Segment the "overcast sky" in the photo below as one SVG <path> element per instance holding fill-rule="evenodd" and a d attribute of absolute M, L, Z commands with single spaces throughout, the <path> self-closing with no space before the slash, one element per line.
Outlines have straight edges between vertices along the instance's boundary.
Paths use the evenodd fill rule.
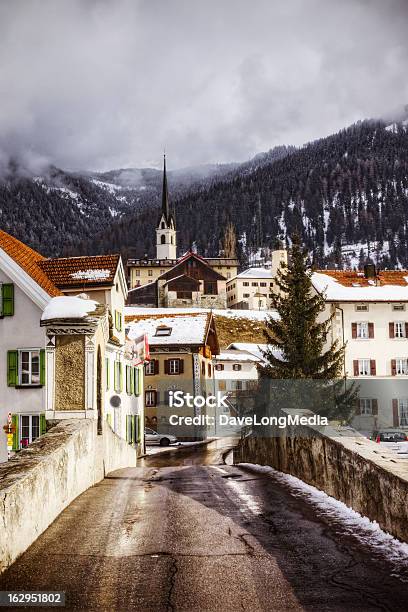
<path fill-rule="evenodd" d="M 165 146 L 171 168 L 210 162 L 241 161 L 279 144 L 299 144 L 333 132 L 361 118 L 379 116 L 408 102 L 408 0 L 0 0 L 0 156 L 4 161 L 10 153 L 34 164 L 44 160 L 68 169 L 103 169 L 161 164 L 161 154 Z"/>

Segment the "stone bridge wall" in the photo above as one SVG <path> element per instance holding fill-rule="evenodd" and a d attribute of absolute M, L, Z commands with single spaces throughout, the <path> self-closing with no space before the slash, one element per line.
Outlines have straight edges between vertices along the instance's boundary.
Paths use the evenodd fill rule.
<path fill-rule="evenodd" d="M 37 538 L 73 500 L 87 489 L 103 479 L 104 475 L 116 469 L 136 465 L 136 451 L 117 435 L 105 423 L 103 435 L 98 437 L 96 430 L 96 420 L 64 420 L 7 463 L 0 464 L 0 573 L 5 569 L 34 542 Z"/>
<path fill-rule="evenodd" d="M 234 453 L 234 463 L 253 463 L 271 466 L 280 471 L 291 474 L 323 491 L 379 524 L 383 529 L 399 539 L 408 543 L 408 461 L 399 458 L 390 451 L 365 438 L 349 428 L 338 430 L 324 427 L 322 431 L 312 428 L 297 428 L 273 438 L 249 437 L 243 439 Z"/>

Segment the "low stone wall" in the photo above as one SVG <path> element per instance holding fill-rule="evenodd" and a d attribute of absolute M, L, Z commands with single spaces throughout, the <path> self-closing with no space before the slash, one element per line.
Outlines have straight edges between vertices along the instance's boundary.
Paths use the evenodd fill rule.
<path fill-rule="evenodd" d="M 37 538 L 76 497 L 101 480 L 108 473 L 113 470 L 136 465 L 136 451 L 116 435 L 106 423 L 102 436 L 97 436 L 95 420 L 63 420 L 6 464 L 0 464 L 0 573 L 5 569 L 34 542 Z"/>
<path fill-rule="evenodd" d="M 278 437 L 263 438 L 252 436 L 243 439 L 234 451 L 234 463 L 253 463 L 271 466 L 280 471 L 291 474 L 323 491 L 379 524 L 386 531 L 403 541 L 408 542 L 408 461 L 399 458 L 389 450 L 365 438 L 350 428 L 336 429 L 327 427 L 319 429 L 303 427 L 286 431 Z"/>

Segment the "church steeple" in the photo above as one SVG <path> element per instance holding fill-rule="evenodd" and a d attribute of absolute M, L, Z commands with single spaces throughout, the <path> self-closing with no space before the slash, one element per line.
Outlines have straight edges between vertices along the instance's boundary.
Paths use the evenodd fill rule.
<path fill-rule="evenodd" d="M 166 166 L 166 157 L 164 153 L 163 179 L 162 190 L 162 204 L 156 234 L 157 239 L 156 243 L 157 259 L 176 259 L 176 231 L 174 218 L 170 211 Z"/>

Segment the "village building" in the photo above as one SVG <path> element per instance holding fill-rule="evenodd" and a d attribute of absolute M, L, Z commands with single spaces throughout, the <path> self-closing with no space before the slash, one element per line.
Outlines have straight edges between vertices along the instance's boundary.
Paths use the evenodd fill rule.
<path fill-rule="evenodd" d="M 123 267 L 119 256 L 60 258 L 46 258 L 5 232 L 0 231 L 0 275 L 2 314 L 0 322 L 0 342 L 7 368 L 0 379 L 0 421 L 12 434 L 0 436 L 0 462 L 4 460 L 45 432 L 47 420 L 67 418 L 98 418 L 98 426 L 113 417 L 108 395 L 108 362 L 121 362 L 121 376 L 125 376 L 126 367 L 134 367 L 134 361 L 126 356 L 123 320 L 123 309 L 127 294 L 127 290 Z M 137 439 L 142 440 L 143 415 L 142 366 L 136 367 L 140 380 L 137 392 L 127 393 L 123 384 L 120 398 L 120 412 L 123 417 L 116 430 L 120 436 L 129 438 L 128 430 L 139 433 L 128 441 L 137 445 Z M 132 417 L 132 427 L 126 425 L 127 417 Z"/>
<path fill-rule="evenodd" d="M 280 249 L 272 251 L 271 263 L 262 267 L 251 267 L 228 280 L 226 284 L 227 298 L 227 307 L 234 309 L 269 310 L 272 306 L 272 299 L 277 289 L 274 280 L 281 265 L 286 265 L 288 255 L 286 249 Z"/>
<path fill-rule="evenodd" d="M 181 431 L 169 426 L 169 416 L 174 412 L 181 415 L 190 416 L 207 413 L 205 407 L 185 407 L 171 408 L 169 399 L 171 394 L 180 391 L 184 394 L 190 393 L 194 397 L 207 395 L 214 392 L 213 356 L 218 354 L 219 348 L 214 318 L 211 312 L 192 313 L 182 312 L 181 314 L 157 315 L 148 315 L 138 314 L 126 316 L 126 325 L 128 342 L 146 333 L 150 351 L 150 360 L 145 366 L 145 425 L 163 433 L 173 433 L 182 438 L 195 438 L 205 437 L 206 431 L 199 427 L 195 429 L 191 427 Z"/>
<path fill-rule="evenodd" d="M 127 267 L 130 289 L 128 303 L 133 305 L 156 306 L 166 306 L 175 300 L 179 306 L 204 306 L 206 302 L 210 302 L 215 298 L 205 299 L 206 295 L 219 295 L 214 293 L 204 293 L 208 287 L 204 285 L 204 281 L 226 280 L 237 275 L 238 261 L 235 257 L 216 257 L 206 258 L 195 256 L 201 263 L 202 276 L 192 275 L 193 281 L 202 280 L 201 286 L 185 278 L 179 283 L 172 282 L 173 288 L 166 287 L 162 298 L 158 289 L 158 282 L 164 279 L 168 281 L 177 277 L 180 271 L 179 264 L 190 258 L 195 253 L 189 252 L 177 258 L 177 235 L 175 218 L 170 209 L 166 169 L 166 163 L 164 159 L 162 195 L 162 204 L 156 228 L 156 258 L 150 258 L 128 259 Z M 223 297 L 218 299 L 218 307 L 225 308 L 227 298 Z M 183 265 L 183 275 L 188 276 L 193 270 L 189 270 Z M 188 297 L 183 298 L 166 294 L 183 293 Z M 177 268 L 177 273 L 172 272 Z"/>
<path fill-rule="evenodd" d="M 261 361 L 261 357 L 247 350 L 239 349 L 231 346 L 226 349 L 222 349 L 219 354 L 213 357 L 213 363 L 215 383 L 216 390 L 228 394 L 229 401 L 237 411 L 244 403 L 253 400 L 258 384 L 258 365 Z M 257 345 L 253 344 L 254 350 L 259 350 Z"/>
<path fill-rule="evenodd" d="M 312 283 L 315 290 L 325 296 L 326 306 L 323 317 L 333 316 L 330 342 L 337 340 L 341 343 L 346 343 L 344 373 L 348 378 L 359 386 L 359 394 L 353 426 L 362 431 L 368 432 L 387 427 L 408 428 L 408 271 L 385 271 L 377 272 L 374 265 L 366 265 L 364 271 L 334 271 L 324 270 L 313 273 Z"/>

